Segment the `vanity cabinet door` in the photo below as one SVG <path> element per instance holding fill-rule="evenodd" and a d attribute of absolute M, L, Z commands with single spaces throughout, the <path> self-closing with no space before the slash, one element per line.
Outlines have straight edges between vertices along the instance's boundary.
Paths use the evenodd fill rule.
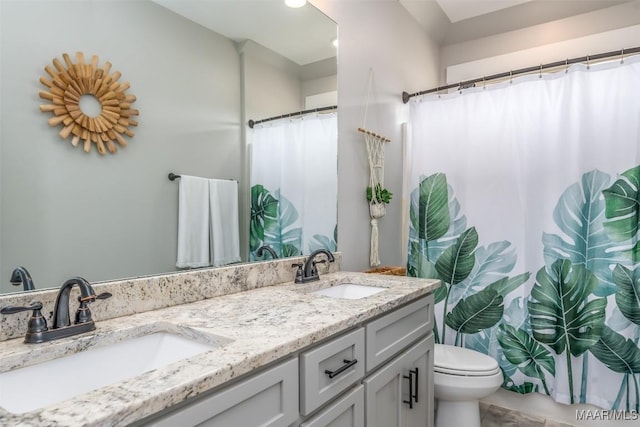
<path fill-rule="evenodd" d="M 364 387 L 360 384 L 344 396 L 310 419 L 302 423 L 299 427 L 365 427 L 364 418 Z"/>
<path fill-rule="evenodd" d="M 383 316 L 371 322 L 366 325 L 366 371 L 370 372 L 399 353 L 420 338 L 431 333 L 433 326 L 433 295 L 431 294 L 409 304 L 401 308 Z"/>
<path fill-rule="evenodd" d="M 433 427 L 433 385 L 432 381 L 433 351 L 433 337 L 423 339 L 364 380 L 365 390 L 365 419 L 367 427 Z"/>
<path fill-rule="evenodd" d="M 367 427 L 400 427 L 402 407 L 401 396 L 403 362 L 402 357 L 398 357 L 370 376 L 363 381 L 365 388 L 365 421 Z"/>
<path fill-rule="evenodd" d="M 401 426 L 406 427 L 434 427 L 433 412 L 434 407 L 433 384 L 433 353 L 434 345 L 432 335 L 418 343 L 406 352 L 403 357 L 403 378 L 405 382 L 402 387 L 402 401 L 410 399 L 409 392 L 411 392 L 412 408 L 407 404 L 402 405 L 402 419 Z M 411 376 L 411 381 L 408 380 L 405 376 Z M 409 390 L 410 385 L 413 389 Z"/>
<path fill-rule="evenodd" d="M 222 389 L 209 396 L 198 399 L 193 402 L 172 410 L 144 424 L 145 426 L 170 427 L 206 426 L 227 427 L 286 427 L 292 424 L 298 417 L 298 359 L 296 358 L 254 375 L 236 384 Z"/>

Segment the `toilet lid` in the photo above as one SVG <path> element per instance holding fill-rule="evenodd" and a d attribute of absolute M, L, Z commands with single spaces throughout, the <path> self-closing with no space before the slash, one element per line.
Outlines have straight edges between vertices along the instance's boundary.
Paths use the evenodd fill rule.
<path fill-rule="evenodd" d="M 474 376 L 483 376 L 494 375 L 500 371 L 497 361 L 491 357 L 476 351 L 460 347 L 440 344 L 435 344 L 434 353 L 434 371 L 451 375 Z"/>

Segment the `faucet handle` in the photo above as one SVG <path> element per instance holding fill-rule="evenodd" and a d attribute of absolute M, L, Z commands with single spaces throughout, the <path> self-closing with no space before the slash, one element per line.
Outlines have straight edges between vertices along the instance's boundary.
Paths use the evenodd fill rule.
<path fill-rule="evenodd" d="M 75 321 L 76 324 L 86 323 L 92 321 L 92 316 L 88 306 L 88 304 L 93 302 L 97 299 L 106 299 L 112 296 L 112 294 L 108 292 L 105 292 L 98 295 L 95 295 L 89 298 L 82 298 L 81 296 L 77 297 L 80 304 L 76 312 Z"/>
<path fill-rule="evenodd" d="M 42 302 L 36 302 L 29 306 L 7 306 L 0 309 L 0 314 L 14 314 L 20 312 L 32 310 L 32 314 L 28 322 L 27 334 L 42 332 L 48 330 L 46 319 L 42 316 L 41 311 L 43 307 Z"/>
<path fill-rule="evenodd" d="M 304 276 L 304 272 L 303 268 L 304 264 L 302 262 L 300 263 L 296 263 L 292 264 L 292 267 L 297 267 L 295 279 L 295 283 L 302 283 L 302 280 Z"/>
<path fill-rule="evenodd" d="M 14 314 L 20 312 L 31 310 L 35 311 L 37 310 L 41 310 L 43 306 L 41 302 L 36 302 L 29 306 L 7 306 L 0 309 L 0 314 Z"/>
<path fill-rule="evenodd" d="M 98 299 L 106 299 L 111 298 L 112 294 L 108 292 L 105 292 L 98 295 L 92 295 L 88 297 L 86 297 L 78 296 L 78 301 L 81 303 L 91 303 Z"/>
<path fill-rule="evenodd" d="M 79 298 L 80 304 L 76 312 L 75 319 L 75 324 L 87 323 L 92 321 L 92 316 L 87 304 L 93 301 L 95 299 L 85 300 Z"/>

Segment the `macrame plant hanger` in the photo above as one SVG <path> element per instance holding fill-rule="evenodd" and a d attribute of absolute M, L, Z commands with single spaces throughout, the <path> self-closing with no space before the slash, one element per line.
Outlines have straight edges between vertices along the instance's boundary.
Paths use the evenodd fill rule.
<path fill-rule="evenodd" d="M 373 88 L 376 105 L 377 99 L 373 78 L 373 69 L 370 69 L 366 103 L 363 122 L 363 126 L 357 130 L 364 134 L 364 138 L 367 152 L 369 168 L 369 185 L 371 188 L 371 199 L 369 206 L 371 229 L 370 256 L 370 266 L 375 267 L 380 265 L 378 246 L 378 220 L 384 216 L 386 212 L 385 204 L 378 196 L 377 187 L 384 189 L 384 153 L 385 143 L 390 142 L 390 139 L 371 131 L 367 130 L 366 123 L 369 104 L 369 98 Z"/>

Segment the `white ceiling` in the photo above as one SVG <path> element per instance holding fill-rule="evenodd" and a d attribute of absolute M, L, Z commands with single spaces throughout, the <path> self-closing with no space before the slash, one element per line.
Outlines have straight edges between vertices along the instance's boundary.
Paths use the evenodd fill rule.
<path fill-rule="evenodd" d="M 493 12 L 527 2 L 532 0 L 436 0 L 440 7 L 452 23 Z"/>
<path fill-rule="evenodd" d="M 154 2 L 226 37 L 239 42 L 250 39 L 290 59 L 300 66 L 337 56 L 331 42 L 337 35 L 337 25 L 309 3 L 302 8 L 294 9 L 286 7 L 283 0 L 153 0 Z M 446 46 L 545 23 L 620 4 L 632 0 L 383 0 L 398 1 L 407 10 L 433 39 L 442 46 Z M 378 0 L 357 0 L 362 1 L 382 1 Z"/>
<path fill-rule="evenodd" d="M 288 58 L 299 65 L 304 65 L 336 56 L 336 49 L 331 43 L 337 36 L 337 27 L 334 22 L 310 4 L 295 9 L 287 7 L 282 0 L 152 0 L 156 3 L 167 8 L 180 15 L 235 41 L 240 42 L 250 39 Z"/>
<path fill-rule="evenodd" d="M 442 46 L 454 44 L 538 25 L 621 4 L 633 0 L 398 0 L 425 30 L 432 37 Z"/>

